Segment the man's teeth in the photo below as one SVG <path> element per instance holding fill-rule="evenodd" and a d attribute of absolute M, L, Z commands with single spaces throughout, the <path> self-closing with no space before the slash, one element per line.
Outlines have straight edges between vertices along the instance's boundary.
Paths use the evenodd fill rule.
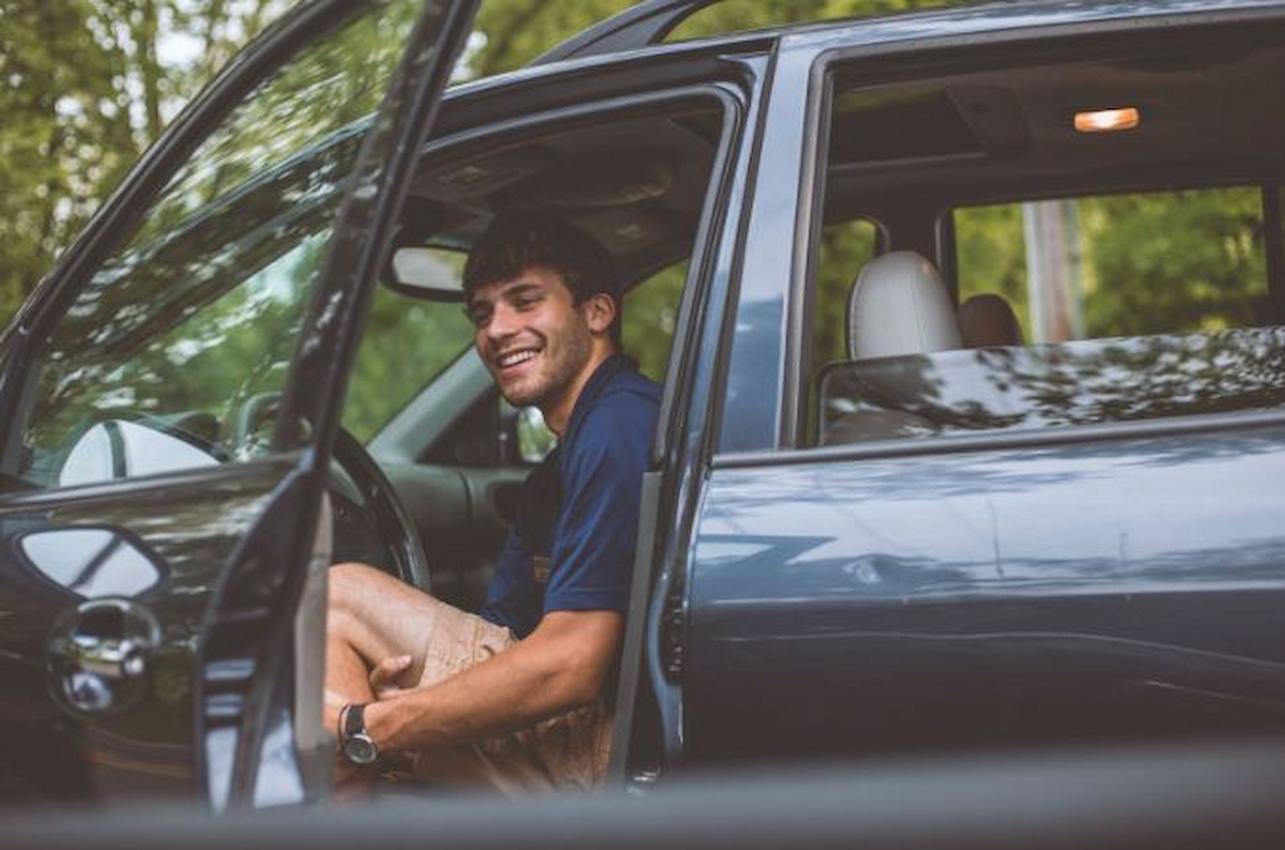
<path fill-rule="evenodd" d="M 526 350 L 504 355 L 499 358 L 499 363 L 502 368 L 506 368 L 526 361 L 536 356 L 537 352 L 532 350 Z"/>

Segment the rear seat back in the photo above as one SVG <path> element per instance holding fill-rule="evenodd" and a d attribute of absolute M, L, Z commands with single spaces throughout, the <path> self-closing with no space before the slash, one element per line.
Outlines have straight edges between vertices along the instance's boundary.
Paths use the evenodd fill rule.
<path fill-rule="evenodd" d="M 958 322 L 965 348 L 984 348 L 1022 345 L 1024 341 L 1020 325 L 1015 313 L 1007 300 L 998 294 L 984 293 L 969 298 L 959 307 Z"/>
<path fill-rule="evenodd" d="M 944 284 L 935 267 L 919 254 L 908 251 L 898 251 L 879 256 L 864 266 L 853 283 L 848 302 L 848 356 L 854 360 L 937 351 L 962 347 L 962 341 L 952 304 Z"/>

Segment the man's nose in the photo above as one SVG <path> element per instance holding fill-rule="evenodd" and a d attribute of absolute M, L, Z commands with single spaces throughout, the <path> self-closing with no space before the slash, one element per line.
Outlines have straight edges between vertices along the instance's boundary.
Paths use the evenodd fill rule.
<path fill-rule="evenodd" d="M 515 311 L 502 304 L 494 305 L 492 313 L 487 324 L 486 330 L 488 338 L 495 341 L 504 340 L 517 332 L 518 328 L 517 315 Z"/>

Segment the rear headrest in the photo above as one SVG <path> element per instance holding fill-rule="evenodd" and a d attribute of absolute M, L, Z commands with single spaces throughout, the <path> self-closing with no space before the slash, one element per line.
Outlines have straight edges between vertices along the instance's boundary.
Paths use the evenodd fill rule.
<path fill-rule="evenodd" d="M 848 326 L 848 351 L 851 360 L 906 355 L 960 348 L 962 341 L 954 310 L 944 284 L 933 264 L 915 252 L 899 251 L 879 256 L 865 265 L 855 280 L 849 299 Z"/>
<path fill-rule="evenodd" d="M 1007 347 L 1023 345 L 1023 336 L 1020 325 L 1012 308 L 1001 295 L 987 293 L 970 297 L 959 308 L 958 321 L 965 348 Z"/>

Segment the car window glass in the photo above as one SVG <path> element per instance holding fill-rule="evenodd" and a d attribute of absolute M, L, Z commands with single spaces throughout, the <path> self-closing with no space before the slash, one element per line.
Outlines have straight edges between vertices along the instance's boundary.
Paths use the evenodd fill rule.
<path fill-rule="evenodd" d="M 623 350 L 638 361 L 640 372 L 658 383 L 664 382 L 674 335 L 680 299 L 688 271 L 688 263 L 684 261 L 657 272 L 633 288 L 625 295 L 621 331 Z"/>
<path fill-rule="evenodd" d="M 854 270 L 860 270 L 878 253 L 879 237 L 877 225 L 867 219 L 856 219 L 849 221 L 828 224 L 822 228 L 819 247 L 814 309 L 814 319 L 811 346 L 811 363 L 824 364 L 845 358 L 847 330 L 848 296 L 854 277 Z"/>
<path fill-rule="evenodd" d="M 1147 334 L 1216 331 L 1259 324 L 1267 293 L 1261 191 L 1257 186 L 1208 190 L 1132 194 L 957 209 L 954 213 L 960 302 L 987 292 L 1000 293 L 1012 307 L 1027 340 L 1036 343 Z"/>
<path fill-rule="evenodd" d="M 413 299 L 379 285 L 365 326 L 345 401 L 342 424 L 362 442 L 367 442 L 400 410 L 451 363 L 472 346 L 473 327 L 459 304 Z"/>
<path fill-rule="evenodd" d="M 31 401 L 23 421 L 21 450 L 6 459 L 6 470 L 37 486 L 54 486 L 67 455 L 82 433 L 107 420 L 139 420 L 183 434 L 221 462 L 246 459 L 267 451 L 275 411 L 306 308 L 328 245 L 333 215 L 366 127 L 359 119 L 374 110 L 397 63 L 419 5 L 413 0 L 382 4 L 302 50 L 237 104 L 162 190 L 136 226 L 99 267 L 53 329 L 40 354 Z M 112 477 L 124 477 L 129 471 L 118 467 Z"/>
<path fill-rule="evenodd" d="M 827 211 L 866 209 L 888 225 L 889 254 L 867 265 L 854 315 L 856 340 L 828 365 L 814 355 L 809 433 L 821 444 L 919 438 L 998 430 L 1040 429 L 1274 408 L 1285 404 L 1285 329 L 1267 283 L 1268 255 L 1264 193 L 1258 185 L 1218 185 L 1217 170 L 1249 136 L 1221 135 L 1227 149 L 1194 140 L 1183 122 L 1158 110 L 1142 110 L 1141 122 L 1104 135 L 1075 109 L 1092 79 L 1093 103 L 1146 102 L 1148 93 L 1214 103 L 1225 86 L 1268 86 L 1251 53 L 1188 86 L 1171 87 L 1181 70 L 1156 62 L 1153 78 L 1137 80 L 1112 61 L 1071 58 L 1064 64 L 988 69 L 887 86 L 864 86 L 847 71 L 836 73 L 824 186 Z M 825 335 L 824 279 L 813 283 L 813 339 Z M 1255 115 L 1230 110 L 1226 120 L 1255 123 Z M 850 281 L 864 268 L 854 261 L 846 271 Z"/>

